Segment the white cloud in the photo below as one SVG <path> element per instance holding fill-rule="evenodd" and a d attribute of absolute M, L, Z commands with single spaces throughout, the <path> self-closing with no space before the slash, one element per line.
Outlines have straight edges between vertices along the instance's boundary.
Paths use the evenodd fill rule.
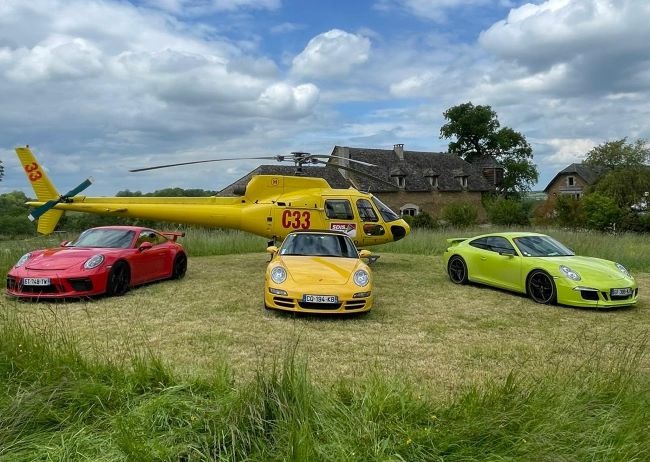
<path fill-rule="evenodd" d="M 438 22 L 442 22 L 447 20 L 447 11 L 454 8 L 467 7 L 472 7 L 480 5 L 489 5 L 492 0 L 377 0 L 374 6 L 376 9 L 389 12 L 393 10 L 402 10 L 421 18 Z"/>
<path fill-rule="evenodd" d="M 598 143 L 591 139 L 549 139 L 544 142 L 549 146 L 552 153 L 544 158 L 544 164 L 559 168 L 563 168 L 573 163 L 579 163 L 583 161 L 587 152 L 597 145 Z"/>
<path fill-rule="evenodd" d="M 215 12 L 230 12 L 242 9 L 266 9 L 273 10 L 279 8 L 282 0 L 144 0 L 145 5 L 167 11 L 179 15 L 186 15 L 190 16 Z"/>
<path fill-rule="evenodd" d="M 369 58 L 371 43 L 369 39 L 363 36 L 352 34 L 338 29 L 334 29 L 312 38 L 303 51 L 293 59 L 293 73 L 299 76 L 317 78 L 328 78 L 344 76 L 348 74 L 357 66 L 366 62 Z"/>

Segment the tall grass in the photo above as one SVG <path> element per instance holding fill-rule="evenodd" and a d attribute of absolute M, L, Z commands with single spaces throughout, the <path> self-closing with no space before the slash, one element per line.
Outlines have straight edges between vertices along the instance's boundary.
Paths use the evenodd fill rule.
<path fill-rule="evenodd" d="M 5 311 L 0 336 L 0 460 L 22 461 L 45 460 L 85 460 L 192 461 L 196 460 L 309 461 L 403 460 L 407 461 L 560 460 L 620 461 L 649 460 L 650 440 L 647 423 L 650 416 L 650 373 L 638 367 L 647 351 L 647 338 L 632 349 L 618 347 L 619 362 L 600 361 L 600 354 L 595 349 L 590 361 L 569 363 L 550 361 L 548 367 L 536 376 L 526 376 L 515 370 L 504 380 L 478 386 L 471 384 L 447 401 L 425 393 L 419 385 L 404 378 L 371 374 L 359 380 L 342 379 L 331 388 L 316 385 L 310 378 L 308 363 L 296 355 L 294 346 L 288 344 L 283 355 L 272 357 L 249 382 L 235 386 L 226 367 L 219 369 L 212 378 L 198 380 L 177 378 L 155 356 L 135 354 L 130 366 L 85 359 L 76 348 L 74 338 L 55 329 L 44 335 L 34 335 L 19 319 Z"/>

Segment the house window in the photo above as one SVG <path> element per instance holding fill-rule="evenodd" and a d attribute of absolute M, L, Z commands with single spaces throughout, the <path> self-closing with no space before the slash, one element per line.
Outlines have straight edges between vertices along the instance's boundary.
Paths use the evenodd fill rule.
<path fill-rule="evenodd" d="M 408 203 L 399 208 L 402 216 L 416 216 L 420 211 L 420 209 L 418 205 Z"/>
<path fill-rule="evenodd" d="M 398 187 L 403 189 L 404 187 L 405 189 L 405 176 L 397 176 L 396 178 Z"/>
<path fill-rule="evenodd" d="M 468 176 L 459 176 L 458 179 L 460 184 L 463 188 L 467 188 L 468 186 Z"/>
<path fill-rule="evenodd" d="M 575 178 L 573 176 L 569 176 L 568 178 L 567 176 L 567 185 L 570 186 L 574 186 L 575 184 Z"/>
<path fill-rule="evenodd" d="M 432 187 L 436 188 L 439 186 L 438 183 L 438 176 L 436 175 L 434 176 L 427 176 L 427 179 L 429 183 Z"/>

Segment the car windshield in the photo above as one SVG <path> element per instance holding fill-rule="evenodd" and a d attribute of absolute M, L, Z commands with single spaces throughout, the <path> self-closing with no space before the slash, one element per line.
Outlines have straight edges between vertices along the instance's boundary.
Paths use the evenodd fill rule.
<path fill-rule="evenodd" d="M 523 256 L 528 257 L 545 257 L 568 256 L 572 256 L 576 254 L 556 240 L 548 236 L 524 236 L 522 237 L 514 238 L 514 241 Z"/>
<path fill-rule="evenodd" d="M 134 237 L 134 231 L 130 230 L 114 229 L 90 229 L 85 231 L 74 241 L 66 245 L 69 247 L 86 247 L 109 248 L 130 248 Z"/>
<path fill-rule="evenodd" d="M 320 234 L 307 233 L 303 234 L 290 234 L 285 240 L 280 249 L 280 255 L 287 256 L 297 255 L 308 256 L 322 256 L 333 257 L 358 258 L 358 253 L 354 244 L 347 236 L 332 234 Z"/>

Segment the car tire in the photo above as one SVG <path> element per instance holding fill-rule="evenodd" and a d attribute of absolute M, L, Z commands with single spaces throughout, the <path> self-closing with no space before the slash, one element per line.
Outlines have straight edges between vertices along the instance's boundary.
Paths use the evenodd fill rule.
<path fill-rule="evenodd" d="M 186 254 L 181 252 L 177 254 L 174 260 L 170 279 L 180 279 L 184 277 L 186 273 L 187 269 L 187 258 Z"/>
<path fill-rule="evenodd" d="M 450 258 L 448 265 L 448 274 L 451 281 L 456 284 L 466 284 L 468 281 L 468 275 L 467 266 L 463 258 L 459 255 L 455 255 Z"/>
<path fill-rule="evenodd" d="M 108 276 L 107 284 L 106 295 L 111 296 L 120 296 L 126 293 L 130 287 L 130 268 L 125 262 L 119 261 L 114 264 Z"/>
<path fill-rule="evenodd" d="M 557 292 L 555 284 L 552 277 L 547 272 L 540 270 L 534 270 L 528 276 L 526 284 L 526 289 L 527 293 L 536 303 L 545 304 L 555 304 L 557 299 Z"/>

